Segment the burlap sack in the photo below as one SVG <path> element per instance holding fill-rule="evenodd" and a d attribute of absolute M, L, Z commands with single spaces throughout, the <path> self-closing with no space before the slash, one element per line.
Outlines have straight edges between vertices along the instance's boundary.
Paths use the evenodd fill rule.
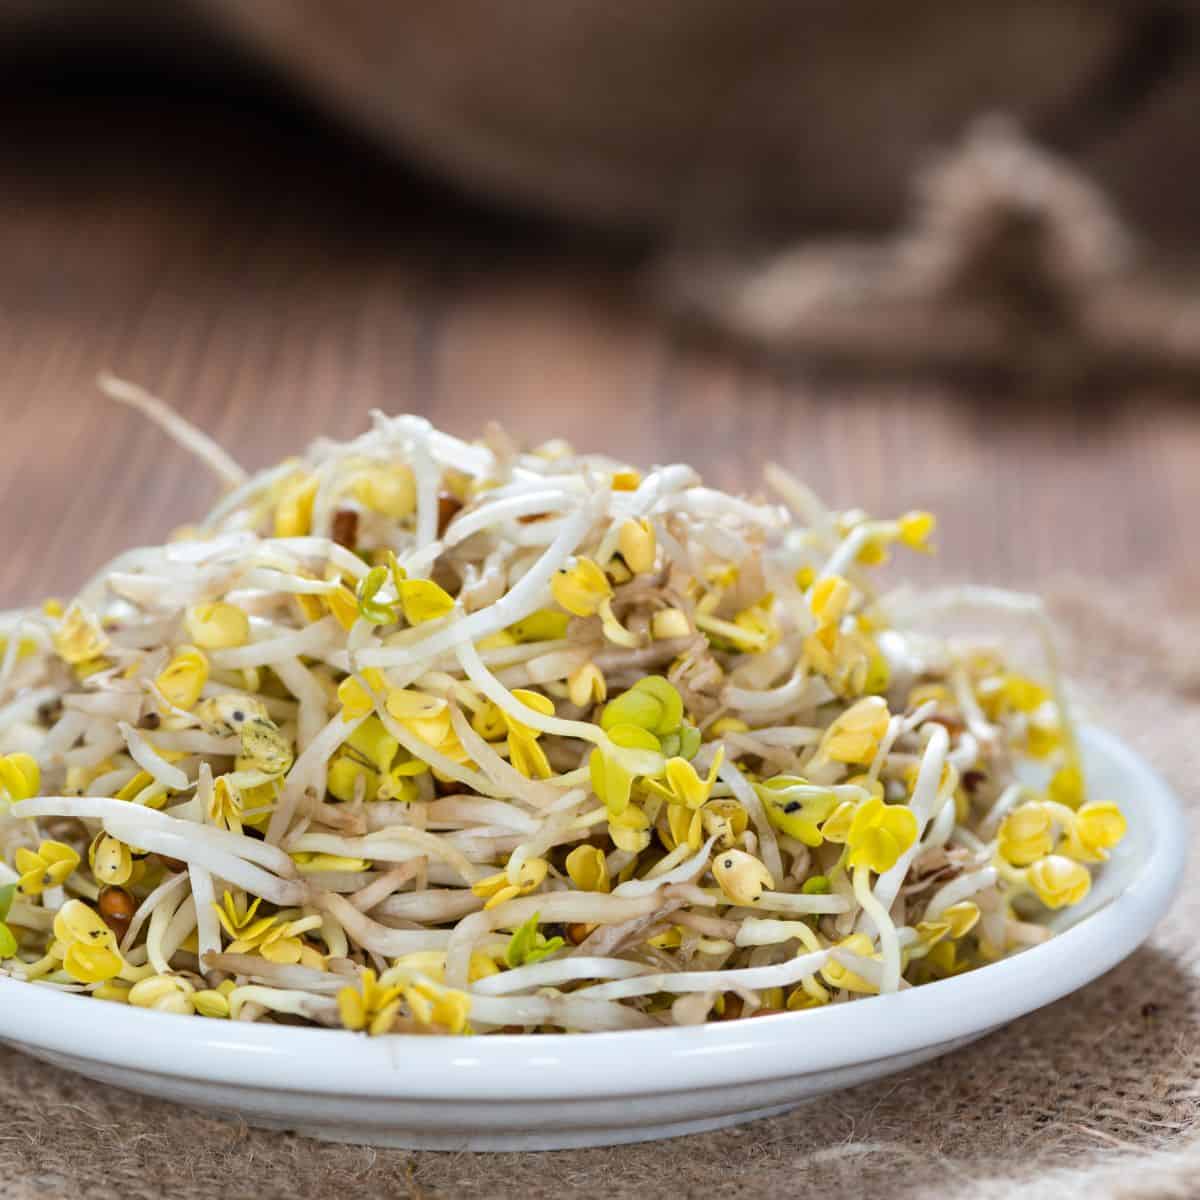
<path fill-rule="evenodd" d="M 1094 985 L 956 1054 L 897 1077 L 819 1100 L 781 1117 L 711 1134 L 638 1146 L 548 1154 L 444 1155 L 330 1145 L 262 1131 L 100 1087 L 8 1051 L 0 1052 L 0 1198 L 120 1196 L 125 1200 L 341 1197 L 359 1193 L 382 1197 L 587 1197 L 677 1200 L 681 1197 L 887 1196 L 993 1197 L 1191 1197 L 1200 1194 L 1200 984 L 1193 966 L 1200 881 L 1194 872 L 1172 913 L 1148 945 Z M 1054 606 L 1091 715 L 1123 735 L 1159 766 L 1186 801 L 1195 796 L 1200 762 L 1200 615 L 1172 613 L 1167 597 L 1127 593 L 1098 599 L 1091 588 L 1058 588 Z"/>

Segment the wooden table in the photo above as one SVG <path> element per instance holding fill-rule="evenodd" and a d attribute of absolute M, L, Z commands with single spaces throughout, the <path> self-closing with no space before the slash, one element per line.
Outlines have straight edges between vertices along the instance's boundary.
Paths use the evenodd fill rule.
<path fill-rule="evenodd" d="M 1084 573 L 1104 582 L 1134 573 L 1200 576 L 1200 407 L 1194 397 L 1147 392 L 1104 402 L 1090 395 L 1051 395 L 1033 401 L 932 383 L 825 381 L 673 328 L 639 299 L 638 249 L 570 238 L 527 221 L 487 215 L 297 114 L 238 95 L 113 93 L 107 85 L 99 94 L 9 90 L 0 117 L 0 516 L 0 602 L 14 604 L 69 590 L 119 548 L 161 537 L 214 499 L 209 478 L 139 417 L 100 398 L 92 379 L 107 367 L 158 392 L 255 468 L 298 449 L 319 432 L 343 437 L 363 428 L 370 408 L 419 412 L 454 432 L 470 434 L 494 417 L 526 439 L 557 435 L 640 462 L 688 459 L 722 487 L 754 486 L 761 460 L 776 458 L 809 480 L 833 502 L 887 514 L 922 505 L 941 516 L 942 573 L 1034 584 L 1057 572 Z"/>

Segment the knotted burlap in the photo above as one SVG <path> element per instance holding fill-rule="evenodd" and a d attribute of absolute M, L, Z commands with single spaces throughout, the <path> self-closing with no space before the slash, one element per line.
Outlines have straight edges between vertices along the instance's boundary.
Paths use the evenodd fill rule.
<path fill-rule="evenodd" d="M 330 1145 L 247 1127 L 92 1084 L 9 1051 L 0 1051 L 0 1198 L 120 1196 L 125 1200 L 339 1197 L 591 1197 L 677 1200 L 681 1197 L 779 1197 L 804 1195 L 914 1197 L 1190 1197 L 1200 1194 L 1200 985 L 1193 964 L 1200 910 L 1200 878 L 1193 872 L 1172 912 L 1148 945 L 1096 983 L 970 1047 L 897 1077 L 818 1100 L 786 1115 L 730 1130 L 659 1143 L 548 1154 L 444 1155 Z M 1073 673 L 1081 683 L 1088 715 L 1128 738 L 1190 802 L 1200 767 L 1200 615 L 1180 616 L 1162 594 L 1104 598 L 1081 586 L 1058 588 L 1054 602 Z"/>

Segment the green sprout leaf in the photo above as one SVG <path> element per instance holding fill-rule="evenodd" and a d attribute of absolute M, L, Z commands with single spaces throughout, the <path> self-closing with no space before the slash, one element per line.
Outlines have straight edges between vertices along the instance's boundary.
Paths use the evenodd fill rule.
<path fill-rule="evenodd" d="M 534 913 L 529 919 L 514 931 L 505 952 L 505 962 L 512 969 L 527 965 L 533 965 L 559 950 L 565 943 L 561 937 L 545 938 L 538 929 L 539 913 Z"/>
<path fill-rule="evenodd" d="M 393 623 L 396 619 L 395 607 L 376 600 L 377 594 L 389 579 L 388 567 L 380 566 L 372 569 L 360 581 L 356 590 L 359 614 L 362 619 L 377 625 Z"/>

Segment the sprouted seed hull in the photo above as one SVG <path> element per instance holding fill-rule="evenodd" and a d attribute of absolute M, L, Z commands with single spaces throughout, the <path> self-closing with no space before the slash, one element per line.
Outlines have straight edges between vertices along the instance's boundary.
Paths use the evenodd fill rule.
<path fill-rule="evenodd" d="M 911 606 L 880 596 L 875 578 L 889 557 L 929 550 L 935 521 L 923 511 L 886 519 L 829 510 L 783 469 L 767 468 L 768 491 L 749 499 L 708 488 L 686 465 L 642 470 L 554 442 L 523 452 L 498 433 L 467 444 L 412 416 L 382 417 L 351 443 L 318 442 L 302 456 L 255 475 L 138 388 L 108 380 L 110 393 L 146 413 L 215 472 L 226 493 L 213 510 L 163 544 L 122 553 L 70 599 L 0 616 L 0 972 L 98 999 L 212 1020 L 287 1021 L 379 1034 L 592 1031 L 740 1019 L 898 991 L 974 969 L 1050 936 L 1041 916 L 1081 901 L 1126 824 L 1114 798 L 1086 796 L 1075 735 L 1051 653 L 1041 676 L 1019 672 L 995 649 L 918 631 Z M 1045 632 L 1036 600 L 979 591 L 928 597 L 926 607 L 969 599 L 1020 613 Z"/>

